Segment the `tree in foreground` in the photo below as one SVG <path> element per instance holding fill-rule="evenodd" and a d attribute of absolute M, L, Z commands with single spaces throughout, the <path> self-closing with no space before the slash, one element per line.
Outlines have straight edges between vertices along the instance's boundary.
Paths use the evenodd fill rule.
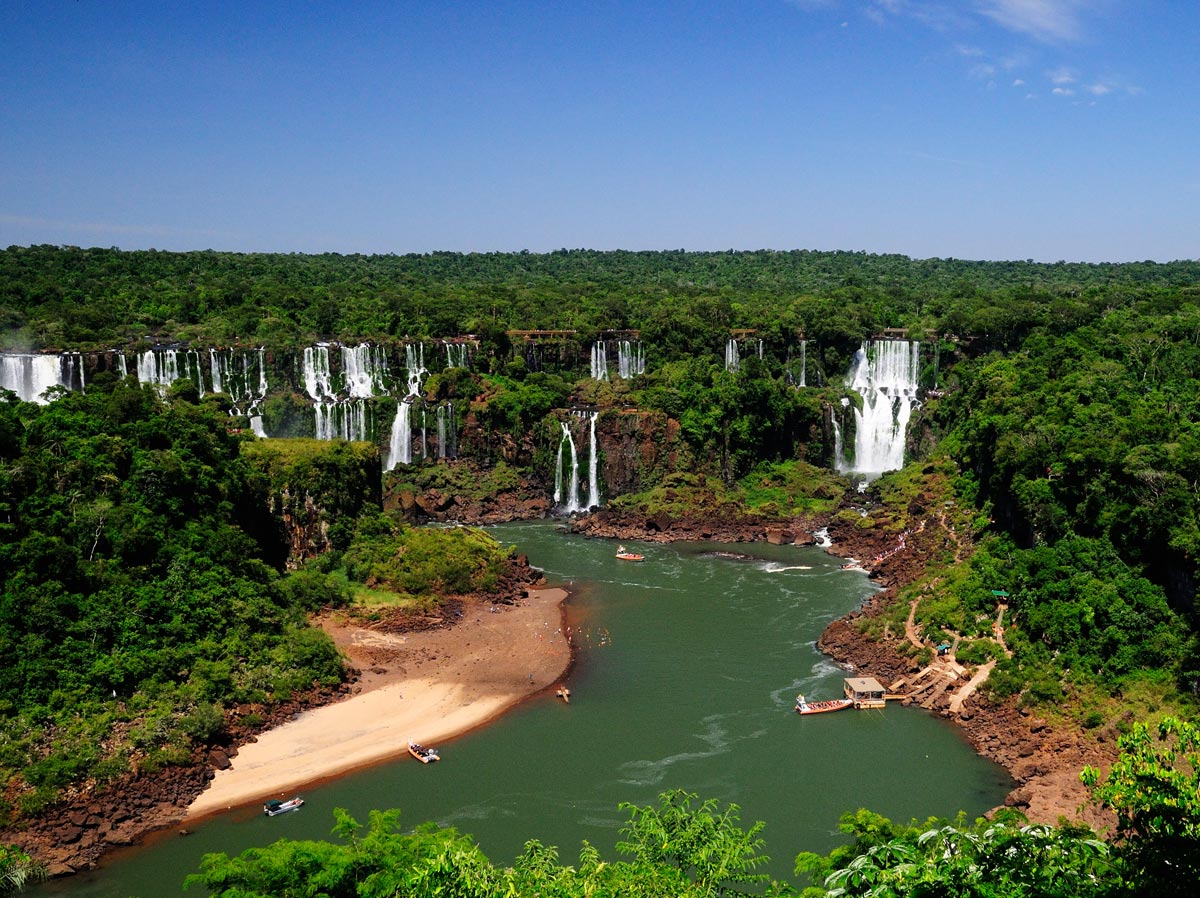
<path fill-rule="evenodd" d="M 1098 770 L 1089 766 L 1083 773 L 1084 782 L 1093 789 L 1094 795 L 1117 814 L 1116 845 L 1128 868 L 1128 891 L 1132 894 L 1154 896 L 1194 894 L 1200 879 L 1200 725 L 1166 716 L 1153 732 L 1146 723 L 1138 723 L 1119 740 L 1120 756 L 1102 780 Z"/>
<path fill-rule="evenodd" d="M 372 812 L 366 831 L 343 810 L 336 811 L 334 833 L 342 843 L 281 840 L 268 847 L 250 849 L 233 858 L 223 854 L 205 855 L 199 873 L 188 877 L 186 884 L 206 886 L 213 898 L 383 898 L 433 896 L 449 898 L 511 898 L 517 896 L 613 898 L 621 896 L 714 898 L 747 894 L 791 894 L 786 885 L 766 884 L 767 876 L 753 871 L 768 859 L 760 853 L 762 822 L 743 831 L 734 804 L 720 813 L 713 799 L 694 807 L 695 795 L 675 790 L 661 795 L 659 807 L 621 806 L 631 814 L 617 849 L 632 860 L 606 863 L 595 848 L 584 841 L 577 867 L 561 865 L 556 849 L 531 839 L 511 868 L 495 868 L 472 840 L 453 829 L 424 823 L 409 834 L 400 833 L 400 811 Z"/>

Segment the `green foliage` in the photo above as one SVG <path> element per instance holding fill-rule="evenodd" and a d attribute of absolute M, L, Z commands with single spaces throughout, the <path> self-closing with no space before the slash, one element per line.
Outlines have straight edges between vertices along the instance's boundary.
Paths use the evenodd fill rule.
<path fill-rule="evenodd" d="M 15 847 L 0 844 L 0 896 L 14 896 L 24 890 L 26 886 L 42 881 L 46 878 L 46 869 L 32 858 Z"/>
<path fill-rule="evenodd" d="M 206 854 L 199 873 L 189 876 L 186 884 L 206 887 L 213 898 L 273 898 L 280 895 L 332 898 L 377 898 L 441 896 L 464 898 L 499 898 L 520 896 L 614 898 L 633 894 L 647 898 L 703 898 L 760 893 L 766 877 L 752 871 L 767 859 L 761 855 L 760 822 L 747 831 L 740 828 L 736 805 L 719 812 L 713 800 L 694 807 L 695 796 L 680 792 L 663 793 L 659 807 L 621 806 L 631 813 L 619 851 L 633 858 L 625 862 L 605 862 L 591 845 L 583 842 L 577 867 L 560 865 L 557 850 L 531 839 L 510 868 L 494 867 L 473 842 L 453 829 L 424 824 L 407 834 L 400 832 L 400 811 L 372 811 L 366 831 L 343 810 L 336 811 L 334 833 L 340 843 L 281 840 L 268 847 L 248 849 L 233 859 L 224 854 Z M 786 887 L 772 885 L 769 894 L 786 895 Z"/>
<path fill-rule="evenodd" d="M 1086 768 L 1082 777 L 1097 799 L 1117 814 L 1117 849 L 1128 864 L 1129 894 L 1152 896 L 1191 894 L 1200 878 L 1200 725 L 1173 717 L 1166 717 L 1154 728 L 1139 722 L 1119 739 L 1120 756 L 1103 778 L 1096 768 Z"/>
<path fill-rule="evenodd" d="M 309 600 L 294 588 L 282 588 L 271 565 L 283 560 L 265 482 L 242 457 L 242 441 L 228 430 L 229 419 L 213 407 L 192 405 L 183 394 L 170 406 L 130 382 L 112 382 L 41 407 L 0 401 L 0 489 L 8 508 L 0 551 L 0 650 L 9 661 L 0 667 L 0 782 L 25 814 L 45 806 L 65 787 L 93 776 L 102 781 L 124 772 L 137 752 L 148 766 L 187 761 L 193 745 L 207 743 L 224 732 L 224 707 L 240 701 L 275 699 L 317 682 L 334 683 L 342 678 L 340 660 L 328 637 L 307 628 L 302 612 Z M 22 736 L 32 728 L 46 735 L 39 745 Z"/>
<path fill-rule="evenodd" d="M 511 568 L 511 551 L 485 532 L 475 528 L 412 527 L 397 523 L 383 515 L 365 517 L 360 520 L 352 543 L 340 558 L 341 568 L 349 580 L 369 587 L 436 601 L 447 596 L 494 592 Z"/>

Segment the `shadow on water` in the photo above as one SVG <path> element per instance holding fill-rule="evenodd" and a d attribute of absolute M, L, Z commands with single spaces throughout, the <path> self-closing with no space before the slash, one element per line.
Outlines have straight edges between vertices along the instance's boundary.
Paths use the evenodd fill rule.
<path fill-rule="evenodd" d="M 615 543 L 563 534 L 549 523 L 490 527 L 492 533 L 541 565 L 550 583 L 566 585 L 572 593 L 567 610 L 577 651 L 569 706 L 545 692 L 487 727 L 440 746 L 444 761 L 427 767 L 403 758 L 303 791 L 307 803 L 299 812 L 268 819 L 253 807 L 213 819 L 187 838 L 162 838 L 111 863 L 108 868 L 38 892 L 118 898 L 182 895 L 179 884 L 207 851 L 236 852 L 282 838 L 329 838 L 334 807 L 345 807 L 362 822 L 374 808 L 400 807 L 406 827 L 429 819 L 471 834 L 494 863 L 511 864 L 528 838 L 559 846 L 562 863 L 574 864 L 584 838 L 611 858 L 625 817 L 619 803 L 656 804 L 659 792 L 676 787 L 740 806 L 743 824 L 764 820 L 770 875 L 792 881 L 793 859 L 802 850 L 825 852 L 843 841 L 836 828 L 841 813 L 865 807 L 898 820 L 983 812 L 999 803 L 1011 785 L 1003 770 L 975 755 L 949 723 L 920 711 L 902 707 L 801 718 L 792 711 L 797 691 L 814 698 L 840 696 L 844 672 L 815 650 L 815 641 L 828 622 L 858 607 L 874 588 L 861 574 L 840 570 L 840 562 L 818 549 L 768 545 L 638 544 L 644 563 L 615 560 Z"/>

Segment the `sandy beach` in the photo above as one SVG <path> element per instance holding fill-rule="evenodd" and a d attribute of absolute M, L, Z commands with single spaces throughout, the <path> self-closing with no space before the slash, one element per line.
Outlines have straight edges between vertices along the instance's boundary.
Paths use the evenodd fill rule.
<path fill-rule="evenodd" d="M 360 628 L 334 618 L 322 624 L 361 674 L 358 692 L 344 701 L 309 711 L 241 746 L 229 769 L 218 771 L 208 788 L 188 807 L 188 821 L 270 797 L 287 798 L 306 785 L 406 754 L 409 740 L 432 746 L 486 723 L 524 699 L 560 682 L 570 665 L 571 651 L 564 629 L 561 604 L 568 594 L 563 589 L 538 589 L 516 605 L 492 605 L 470 602 L 463 607 L 463 619 L 453 627 L 399 634 Z"/>

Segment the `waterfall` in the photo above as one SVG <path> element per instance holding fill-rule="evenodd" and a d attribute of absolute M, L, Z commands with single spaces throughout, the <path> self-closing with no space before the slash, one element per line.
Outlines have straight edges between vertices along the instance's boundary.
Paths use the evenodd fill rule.
<path fill-rule="evenodd" d="M 598 381 L 603 380 L 607 381 L 609 377 L 608 373 L 606 348 L 603 341 L 598 341 L 593 344 L 591 352 L 591 378 Z"/>
<path fill-rule="evenodd" d="M 569 514 L 583 509 L 579 494 L 579 477 L 577 453 L 568 422 L 561 422 L 562 438 L 560 442 L 556 468 L 554 503 L 565 512 Z M 564 446 L 569 448 L 570 458 L 570 474 L 569 485 L 564 495 L 563 487 L 564 472 Z"/>
<path fill-rule="evenodd" d="M 116 353 L 117 368 L 120 378 L 123 380 L 129 376 L 127 359 L 123 351 Z"/>
<path fill-rule="evenodd" d="M 589 475 L 587 508 L 595 508 L 600 506 L 600 499 L 598 479 L 598 447 L 596 433 L 596 423 L 600 412 L 592 412 L 590 416 L 589 431 Z"/>
<path fill-rule="evenodd" d="M 453 402 L 446 402 L 439 405 L 436 410 L 436 419 L 438 448 L 437 457 L 441 459 L 456 457 L 456 442 L 454 412 Z"/>
<path fill-rule="evenodd" d="M 764 352 L 764 342 L 760 337 L 757 342 L 757 354 L 759 361 L 763 360 Z"/>
<path fill-rule="evenodd" d="M 178 374 L 175 353 L 171 351 L 166 351 L 160 355 L 151 350 L 147 350 L 137 356 L 137 378 L 140 384 L 150 384 L 155 387 L 160 396 L 165 394 L 167 386 L 177 378 Z"/>
<path fill-rule="evenodd" d="M 263 426 L 263 420 L 261 415 L 254 415 L 250 417 L 250 424 L 252 432 L 257 436 L 261 438 L 267 438 L 268 436 Z"/>
<path fill-rule="evenodd" d="M 28 354 L 5 354 L 0 357 L 0 388 L 15 392 L 22 401 L 43 404 L 49 402 L 41 395 L 52 386 L 65 385 L 63 379 L 63 363 L 61 357 L 54 355 Z"/>
<path fill-rule="evenodd" d="M 388 375 L 386 355 L 383 350 L 368 343 L 364 343 L 354 347 L 341 346 L 342 366 L 346 392 L 353 398 L 369 398 L 387 392 L 386 384 Z"/>
<path fill-rule="evenodd" d="M 731 338 L 727 341 L 725 361 L 725 368 L 727 372 L 738 372 L 740 367 L 740 361 L 738 345 L 735 339 Z"/>
<path fill-rule="evenodd" d="M 454 343 L 447 341 L 443 341 L 447 354 L 447 368 L 468 368 L 468 345 L 465 343 Z"/>
<path fill-rule="evenodd" d="M 303 354 L 303 375 L 305 390 L 309 398 L 318 401 L 334 396 L 330 384 L 330 373 L 329 350 L 328 344 L 318 344 L 315 346 L 305 347 Z"/>
<path fill-rule="evenodd" d="M 422 377 L 428 374 L 423 357 L 423 343 L 405 345 L 405 355 L 407 378 L 407 395 L 398 402 L 397 413 L 393 421 L 390 437 L 388 457 L 385 470 L 393 470 L 398 464 L 412 464 L 412 422 L 411 415 L 413 403 L 421 402 L 420 390 Z M 424 456 L 428 455 L 425 434 L 425 423 L 424 408 L 422 404 L 422 449 Z"/>
<path fill-rule="evenodd" d="M 806 340 L 800 340 L 801 360 L 799 386 L 802 387 L 806 387 Z"/>
<path fill-rule="evenodd" d="M 60 356 L 61 381 L 63 385 L 72 390 L 85 391 L 86 383 L 84 366 L 82 354 L 78 352 L 65 353 Z"/>
<path fill-rule="evenodd" d="M 619 375 L 623 380 L 644 374 L 645 365 L 641 341 L 635 343 L 626 339 L 618 342 L 618 367 Z"/>
<path fill-rule="evenodd" d="M 386 470 L 391 471 L 399 464 L 410 464 L 412 460 L 410 415 L 411 401 L 406 398 L 398 401 L 397 406 L 397 412 L 392 426 Z"/>
<path fill-rule="evenodd" d="M 919 372 L 919 341 L 876 341 L 863 344 L 856 354 L 848 379 L 848 387 L 862 397 L 861 409 L 855 408 L 854 460 L 852 464 L 844 462 L 839 454 L 838 465 L 840 471 L 866 475 L 870 480 L 885 472 L 903 467 L 906 429 L 913 408 L 917 403 L 916 395 Z"/>
<path fill-rule="evenodd" d="M 368 426 L 366 402 L 362 398 L 340 402 L 325 400 L 319 401 L 314 405 L 315 431 L 317 440 L 330 440 L 365 441 L 368 437 Z"/>

